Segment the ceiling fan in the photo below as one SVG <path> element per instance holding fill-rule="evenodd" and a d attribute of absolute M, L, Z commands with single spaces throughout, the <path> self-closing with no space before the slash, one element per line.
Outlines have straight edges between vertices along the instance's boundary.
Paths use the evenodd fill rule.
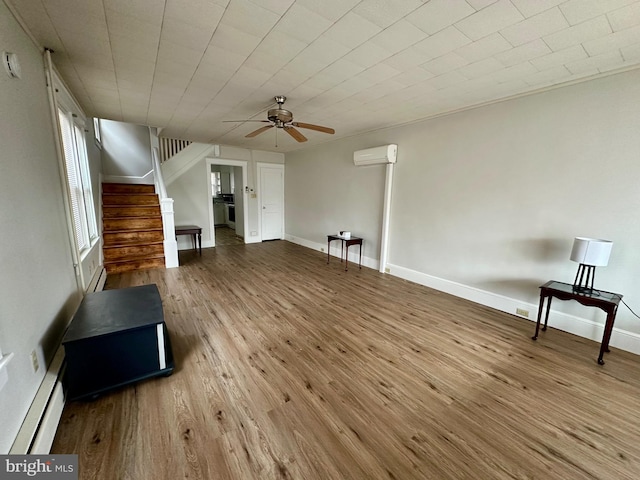
<path fill-rule="evenodd" d="M 293 113 L 283 108 L 282 107 L 286 100 L 286 96 L 274 96 L 274 99 L 278 105 L 278 108 L 269 109 L 267 115 L 268 120 L 251 120 L 223 121 L 226 122 L 254 122 L 269 123 L 269 125 L 264 126 L 246 135 L 245 138 L 252 138 L 274 127 L 282 129 L 299 142 L 304 142 L 308 139 L 298 130 L 295 127 L 307 129 L 329 134 L 334 134 L 335 130 L 331 128 L 317 125 L 299 122 L 293 122 Z"/>

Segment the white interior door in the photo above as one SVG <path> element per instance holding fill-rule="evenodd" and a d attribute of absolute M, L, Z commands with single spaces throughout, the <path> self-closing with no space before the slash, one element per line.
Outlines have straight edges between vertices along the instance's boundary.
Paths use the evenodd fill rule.
<path fill-rule="evenodd" d="M 284 165 L 275 164 L 271 165 L 262 164 L 259 168 L 260 172 L 260 198 L 261 220 L 261 236 L 262 240 L 284 239 Z"/>

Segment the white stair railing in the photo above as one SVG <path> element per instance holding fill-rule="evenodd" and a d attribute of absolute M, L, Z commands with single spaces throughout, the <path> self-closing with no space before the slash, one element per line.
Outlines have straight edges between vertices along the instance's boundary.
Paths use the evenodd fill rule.
<path fill-rule="evenodd" d="M 173 268 L 179 266 L 177 241 L 175 235 L 175 226 L 173 205 L 174 200 L 168 197 L 159 161 L 158 148 L 154 147 L 152 150 L 152 158 L 154 177 L 155 188 L 160 200 L 161 212 L 163 224 L 165 264 L 166 268 Z"/>
<path fill-rule="evenodd" d="M 160 162 L 163 163 L 173 156 L 180 152 L 180 151 L 188 146 L 192 143 L 191 141 L 161 137 L 159 137 L 160 155 Z"/>

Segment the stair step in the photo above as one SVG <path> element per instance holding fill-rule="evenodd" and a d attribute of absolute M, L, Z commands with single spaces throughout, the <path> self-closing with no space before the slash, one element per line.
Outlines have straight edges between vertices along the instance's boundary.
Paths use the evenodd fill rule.
<path fill-rule="evenodd" d="M 161 215 L 160 207 L 156 205 L 152 206 L 142 205 L 138 206 L 124 205 L 126 206 L 118 205 L 103 205 L 103 218 L 141 217 L 148 217 L 156 215 Z"/>
<path fill-rule="evenodd" d="M 119 231 L 103 232 L 103 244 L 105 247 L 112 246 L 133 245 L 138 244 L 160 242 L 164 241 L 164 237 L 162 229 L 150 229 L 148 230 L 126 231 Z"/>
<path fill-rule="evenodd" d="M 159 256 L 164 256 L 164 247 L 162 242 L 158 243 L 148 244 L 126 245 L 112 246 L 103 248 L 104 258 L 105 261 L 123 261 L 127 260 Z"/>
<path fill-rule="evenodd" d="M 159 205 L 158 195 L 154 193 L 138 193 L 134 194 L 112 193 L 103 193 L 102 198 L 103 206 L 114 205 L 128 206 Z"/>
<path fill-rule="evenodd" d="M 155 186 L 151 184 L 133 184 L 111 183 L 102 183 L 102 192 L 105 193 L 155 193 Z"/>
<path fill-rule="evenodd" d="M 122 231 L 141 230 L 145 230 L 157 228 L 162 229 L 163 226 L 161 217 L 158 216 L 154 217 L 142 217 L 120 218 L 103 218 L 103 231 Z"/>
<path fill-rule="evenodd" d="M 160 256 L 130 259 L 125 261 L 106 261 L 103 263 L 108 274 L 128 272 L 129 271 L 165 267 L 165 262 L 164 255 Z"/>

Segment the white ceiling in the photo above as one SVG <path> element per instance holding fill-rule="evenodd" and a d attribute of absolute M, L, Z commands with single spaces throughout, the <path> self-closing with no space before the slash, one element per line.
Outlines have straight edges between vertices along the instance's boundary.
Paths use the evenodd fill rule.
<path fill-rule="evenodd" d="M 286 151 L 357 133 L 413 121 L 523 93 L 640 65 L 640 0 L 146 0 L 4 0 L 11 3 L 38 42 L 54 50 L 54 63 L 89 115 L 164 128 L 162 136 L 260 149 Z M 276 149 L 274 129 L 249 140 L 243 136 L 261 126 L 256 123 L 224 123 L 220 120 L 266 118 L 265 109 L 273 106 L 273 95 L 287 95 L 286 107 L 294 112 L 296 121 L 335 127 L 334 136 L 303 129 L 310 142 L 299 144 L 280 130 Z"/>

